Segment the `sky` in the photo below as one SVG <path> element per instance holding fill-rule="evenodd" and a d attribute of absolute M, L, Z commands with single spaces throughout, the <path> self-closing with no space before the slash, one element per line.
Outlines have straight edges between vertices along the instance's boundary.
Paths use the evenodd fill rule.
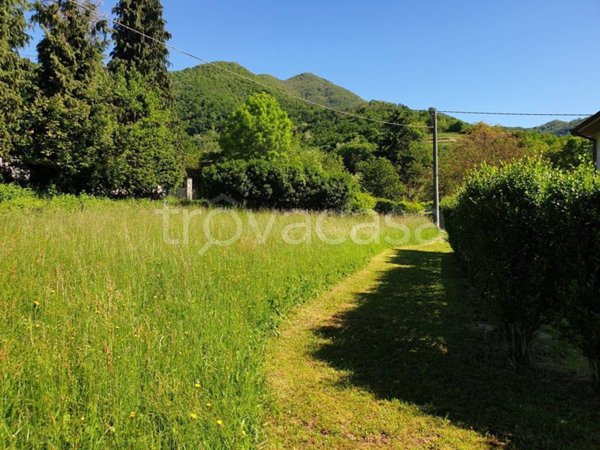
<path fill-rule="evenodd" d="M 416 109 L 435 107 L 441 110 L 561 113 L 594 113 L 600 110 L 600 56 L 598 50 L 600 39 L 600 0 L 428 0 L 163 0 L 168 29 L 173 36 L 171 44 L 210 61 L 234 61 L 257 73 L 267 73 L 283 79 L 305 72 L 311 72 L 353 91 L 366 100 L 374 99 L 400 103 Z M 534 126 L 554 119 L 543 117 L 510 117 L 457 115 L 460 119 L 512 126 Z M 195 66 L 198 62 L 186 56 L 171 52 L 172 70 Z M 100 8 L 107 13 L 114 6 L 115 0 L 104 0 Z"/>

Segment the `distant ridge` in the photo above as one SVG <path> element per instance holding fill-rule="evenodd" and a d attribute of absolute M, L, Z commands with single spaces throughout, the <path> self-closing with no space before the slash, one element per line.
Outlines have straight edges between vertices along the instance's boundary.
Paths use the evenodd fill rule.
<path fill-rule="evenodd" d="M 530 128 L 530 130 L 539 132 L 543 133 L 547 133 L 554 134 L 560 136 L 565 136 L 569 134 L 571 130 L 579 124 L 582 123 L 585 118 L 581 118 L 570 121 L 554 120 L 539 126 Z"/>
<path fill-rule="evenodd" d="M 201 132 L 223 119 L 251 94 L 266 90 L 262 86 L 251 81 L 255 81 L 271 88 L 271 92 L 291 115 L 305 118 L 315 108 L 291 96 L 300 97 L 323 105 L 345 110 L 353 110 L 367 103 L 357 95 L 329 81 L 312 74 L 304 73 L 283 81 L 268 74 L 258 75 L 233 62 L 218 62 L 213 64 L 206 64 L 170 73 L 178 112 L 181 118 L 188 123 L 192 134 Z M 227 70 L 222 70 L 218 66 Z"/>

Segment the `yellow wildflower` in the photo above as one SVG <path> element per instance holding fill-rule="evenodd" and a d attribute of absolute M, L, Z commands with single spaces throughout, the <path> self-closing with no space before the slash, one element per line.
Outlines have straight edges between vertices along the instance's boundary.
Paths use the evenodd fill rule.
<path fill-rule="evenodd" d="M 220 419 L 219 418 L 216 422 L 218 426 L 223 426 L 223 421 Z"/>
<path fill-rule="evenodd" d="M 190 413 L 189 415 L 190 419 L 195 420 L 199 419 L 198 418 L 197 414 L 193 413 Z"/>

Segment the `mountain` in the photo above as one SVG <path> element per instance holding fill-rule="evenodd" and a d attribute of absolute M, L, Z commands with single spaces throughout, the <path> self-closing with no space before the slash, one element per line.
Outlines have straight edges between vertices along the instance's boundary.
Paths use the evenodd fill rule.
<path fill-rule="evenodd" d="M 377 142 L 383 130 L 380 124 L 342 115 L 317 106 L 306 103 L 303 99 L 381 121 L 387 120 L 394 110 L 401 108 L 414 117 L 414 121 L 424 123 L 427 119 L 427 114 L 415 113 L 405 106 L 379 101 L 365 101 L 355 94 L 329 81 L 312 74 L 304 73 L 286 80 L 281 80 L 270 75 L 257 75 L 238 64 L 229 62 L 212 63 L 170 73 L 176 110 L 190 135 L 201 135 L 213 129 L 219 131 L 225 119 L 253 93 L 266 91 L 274 95 L 293 121 L 298 133 L 307 144 L 326 149 L 334 148 L 337 143 L 344 142 L 360 135 L 373 142 Z"/>
<path fill-rule="evenodd" d="M 358 96 L 349 91 L 313 74 L 302 74 L 284 81 L 270 75 L 256 75 L 237 63 L 219 62 L 212 64 L 206 64 L 171 73 L 176 108 L 180 116 L 188 125 L 188 131 L 192 134 L 201 133 L 220 123 L 226 117 L 241 103 L 254 93 L 265 91 L 272 93 L 293 118 L 306 119 L 316 108 L 294 97 L 299 97 L 328 106 L 345 110 L 353 109 L 367 103 Z"/>
<path fill-rule="evenodd" d="M 235 62 L 217 62 L 170 73 L 174 97 L 174 106 L 190 135 L 203 135 L 212 130 L 220 131 L 226 118 L 253 93 L 266 91 L 274 95 L 293 121 L 297 134 L 305 145 L 328 150 L 335 148 L 337 144 L 361 137 L 373 143 L 378 142 L 385 129 L 380 122 L 387 121 L 392 113 L 400 109 L 407 115 L 411 123 L 422 125 L 429 123 L 429 113 L 414 111 L 405 106 L 381 101 L 366 101 L 350 91 L 314 74 L 302 73 L 284 81 L 268 74 L 257 75 Z M 460 120 L 444 115 L 438 115 L 439 131 L 451 131 L 464 125 Z M 373 120 L 363 120 L 347 115 L 337 113 L 307 102 L 302 99 L 356 115 L 364 116 Z"/>
<path fill-rule="evenodd" d="M 570 132 L 574 127 L 583 122 L 584 118 L 580 118 L 568 122 L 560 120 L 554 120 L 544 124 L 536 127 L 530 128 L 530 130 L 539 132 L 543 133 L 547 133 L 554 134 L 560 136 L 564 136 L 569 135 Z"/>

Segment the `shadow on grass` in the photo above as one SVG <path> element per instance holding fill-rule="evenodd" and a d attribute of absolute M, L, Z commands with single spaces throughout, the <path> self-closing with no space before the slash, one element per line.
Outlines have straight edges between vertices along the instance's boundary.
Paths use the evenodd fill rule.
<path fill-rule="evenodd" d="M 519 373 L 494 356 L 489 346 L 475 329 L 473 307 L 465 295 L 464 281 L 456 269 L 453 254 L 408 250 L 400 250 L 392 259 L 398 266 L 382 275 L 376 291 L 361 294 L 358 307 L 336 318 L 335 324 L 315 331 L 328 339 L 328 343 L 316 351 L 315 356 L 336 368 L 349 371 L 347 382 L 366 388 L 382 399 L 397 399 L 418 405 L 423 412 L 447 418 L 457 425 L 492 434 L 509 444 L 509 448 L 528 449 L 600 449 L 600 403 L 587 383 L 562 372 L 538 368 Z"/>

